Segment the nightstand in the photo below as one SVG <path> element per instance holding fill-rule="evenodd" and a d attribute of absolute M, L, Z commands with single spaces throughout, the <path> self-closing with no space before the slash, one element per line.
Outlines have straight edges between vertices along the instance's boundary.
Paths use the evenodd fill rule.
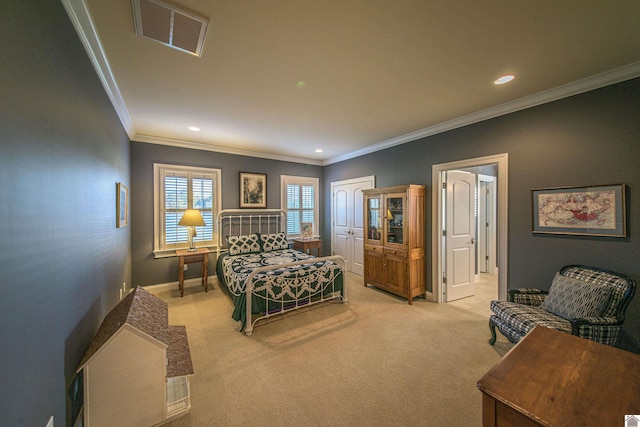
<path fill-rule="evenodd" d="M 321 254 L 322 240 L 318 238 L 311 238 L 307 239 L 299 238 L 293 240 L 293 249 L 298 250 L 302 252 L 307 253 L 312 249 L 316 249 L 316 256 L 320 258 Z"/>
<path fill-rule="evenodd" d="M 208 289 L 208 256 L 210 251 L 206 248 L 199 248 L 195 251 L 181 250 L 177 250 L 176 254 L 179 258 L 179 288 L 182 297 L 184 294 L 184 268 L 185 264 L 194 263 L 202 263 L 201 271 L 202 279 L 202 285 L 207 293 Z"/>

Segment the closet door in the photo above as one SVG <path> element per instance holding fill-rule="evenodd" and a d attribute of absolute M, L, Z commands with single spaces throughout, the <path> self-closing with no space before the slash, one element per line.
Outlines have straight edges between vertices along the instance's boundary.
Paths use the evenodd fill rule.
<path fill-rule="evenodd" d="M 332 192 L 332 254 L 341 256 L 346 260 L 346 270 L 359 275 L 364 275 L 364 198 L 362 190 L 373 187 L 373 177 L 365 177 L 352 180 L 336 182 L 331 184 Z"/>

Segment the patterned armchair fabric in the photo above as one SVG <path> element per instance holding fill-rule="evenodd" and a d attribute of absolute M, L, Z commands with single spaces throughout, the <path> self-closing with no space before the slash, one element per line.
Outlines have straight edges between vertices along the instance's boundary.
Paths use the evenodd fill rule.
<path fill-rule="evenodd" d="M 588 266 L 570 265 L 562 268 L 554 279 L 549 292 L 530 288 L 509 290 L 508 301 L 492 301 L 490 307 L 494 314 L 490 318 L 489 325 L 492 335 L 489 342 L 492 346 L 496 340 L 496 328 L 511 342 L 516 343 L 526 335 L 534 326 L 542 326 L 558 330 L 605 344 L 614 346 L 623 325 L 625 311 L 635 291 L 635 281 L 631 278 L 621 274 Z"/>
<path fill-rule="evenodd" d="M 519 289 L 512 289 L 508 290 L 508 300 L 512 302 L 534 306 L 540 306 L 543 302 L 548 292 L 539 289 L 529 288 L 521 288 Z"/>

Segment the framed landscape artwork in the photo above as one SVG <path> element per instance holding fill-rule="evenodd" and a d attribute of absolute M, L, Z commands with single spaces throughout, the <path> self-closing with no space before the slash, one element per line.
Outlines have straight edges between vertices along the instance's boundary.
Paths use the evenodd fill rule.
<path fill-rule="evenodd" d="M 267 203 L 266 202 L 266 174 L 240 172 L 240 208 L 266 208 Z"/>
<path fill-rule="evenodd" d="M 627 237 L 626 220 L 625 184 L 610 185 L 587 187 L 567 187 L 532 190 L 533 222 L 533 233 L 561 234 L 614 237 Z"/>
<path fill-rule="evenodd" d="M 121 183 L 117 183 L 117 198 L 116 202 L 117 222 L 117 228 L 125 227 L 128 223 L 128 189 L 125 185 Z"/>

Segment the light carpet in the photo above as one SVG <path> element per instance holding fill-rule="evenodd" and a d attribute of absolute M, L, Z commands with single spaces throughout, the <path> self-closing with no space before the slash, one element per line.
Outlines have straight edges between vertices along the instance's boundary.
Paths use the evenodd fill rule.
<path fill-rule="evenodd" d="M 268 323 L 258 323 L 251 337 L 239 332 L 239 323 L 231 320 L 232 306 L 231 297 L 216 284 L 206 293 L 199 287 L 186 288 L 183 299 L 176 290 L 155 293 L 169 304 L 169 323 L 186 325 L 195 373 L 191 380 L 192 407 L 190 413 L 167 424 L 172 427 L 191 426 L 246 426 L 257 425 L 292 426 L 481 426 L 481 394 L 476 387 L 477 381 L 513 346 L 501 336 L 494 347 L 489 345 L 488 316 L 451 304 L 436 304 L 418 298 L 411 306 L 404 300 L 377 289 L 363 286 L 362 276 L 347 274 L 349 304 L 330 302 L 303 309 L 290 315 L 273 317 Z"/>

